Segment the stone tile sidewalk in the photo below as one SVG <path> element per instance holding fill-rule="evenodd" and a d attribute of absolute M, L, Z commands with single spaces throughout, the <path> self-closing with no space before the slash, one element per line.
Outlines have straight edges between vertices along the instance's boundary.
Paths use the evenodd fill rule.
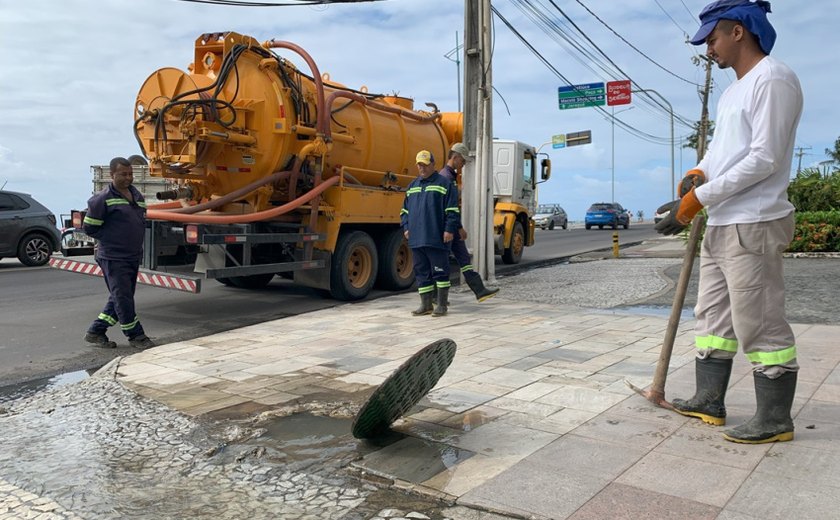
<path fill-rule="evenodd" d="M 449 337 L 459 346 L 453 363 L 439 383 L 418 406 L 393 426 L 407 437 L 358 461 L 357 469 L 384 477 L 398 486 L 449 499 L 473 508 L 515 516 L 564 519 L 613 518 L 829 518 L 840 508 L 840 398 L 840 353 L 834 345 L 840 326 L 796 325 L 802 371 L 794 407 L 797 441 L 769 446 L 745 446 L 724 442 L 718 429 L 655 407 L 626 388 L 624 379 L 643 387 L 651 383 L 668 319 L 520 302 L 500 296 L 478 306 L 468 292 L 453 291 L 450 315 L 440 318 L 410 316 L 417 295 L 409 294 L 342 306 L 152 349 L 122 360 L 118 378 L 135 391 L 190 415 L 241 416 L 298 404 L 335 400 L 360 404 L 367 395 L 413 353 L 434 340 Z M 666 391 L 668 397 L 688 395 L 693 389 L 693 322 L 682 322 L 674 349 Z M 749 365 L 739 355 L 727 401 L 731 425 L 751 417 L 755 401 Z"/>

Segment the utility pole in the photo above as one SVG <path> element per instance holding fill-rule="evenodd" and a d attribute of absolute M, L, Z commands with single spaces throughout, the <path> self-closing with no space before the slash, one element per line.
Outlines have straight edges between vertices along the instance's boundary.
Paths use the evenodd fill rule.
<path fill-rule="evenodd" d="M 491 42 L 492 16 L 490 0 L 465 0 L 464 132 L 463 143 L 475 154 L 472 161 L 465 166 L 463 178 L 463 219 L 468 235 L 467 243 L 473 255 L 472 262 L 476 271 L 487 281 L 493 281 L 495 274 L 495 253 L 493 243 L 492 154 L 492 99 Z"/>
<path fill-rule="evenodd" d="M 802 158 L 805 154 L 804 150 L 809 150 L 812 148 L 810 147 L 798 147 L 794 149 L 798 150 L 795 154 L 798 158 L 797 173 L 798 175 L 801 171 L 801 162 Z"/>
<path fill-rule="evenodd" d="M 708 105 L 711 88 L 711 80 L 712 60 L 707 56 L 703 55 L 695 59 L 695 64 L 699 64 L 697 59 L 703 59 L 704 63 L 706 74 L 703 92 L 700 93 L 702 102 L 701 116 L 697 139 L 697 162 L 699 163 L 705 155 L 709 128 L 709 120 Z"/>

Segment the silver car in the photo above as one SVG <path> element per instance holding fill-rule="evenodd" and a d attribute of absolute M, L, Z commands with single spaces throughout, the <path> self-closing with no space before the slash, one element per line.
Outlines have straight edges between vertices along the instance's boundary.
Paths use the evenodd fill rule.
<path fill-rule="evenodd" d="M 59 231 L 56 226 L 56 217 L 51 211 L 27 194 L 8 191 L 0 191 L 0 258 L 16 256 L 25 266 L 37 266 L 44 265 L 49 259 L 53 252 L 58 250 L 61 240 Z"/>
<path fill-rule="evenodd" d="M 537 210 L 533 218 L 536 227 L 543 229 L 553 230 L 556 226 L 567 230 L 568 224 L 568 218 L 564 209 L 560 206 L 556 204 L 543 204 L 538 206 Z"/>

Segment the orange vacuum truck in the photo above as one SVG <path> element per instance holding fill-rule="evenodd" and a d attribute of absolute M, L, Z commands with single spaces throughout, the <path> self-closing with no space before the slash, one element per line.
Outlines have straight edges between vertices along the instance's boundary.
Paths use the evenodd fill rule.
<path fill-rule="evenodd" d="M 399 215 L 407 185 L 416 177 L 415 154 L 423 148 L 432 151 L 441 166 L 451 143 L 462 139 L 462 114 L 427 111 L 414 110 L 412 99 L 351 89 L 330 80 L 303 49 L 293 43 L 272 40 L 261 43 L 249 36 L 229 32 L 202 34 L 196 41 L 194 59 L 187 72 L 174 68 L 162 68 L 151 75 L 140 88 L 135 105 L 134 134 L 148 162 L 149 174 L 165 178 L 173 188 L 156 194 L 162 202 L 149 201 L 148 224 L 140 282 L 199 292 L 201 277 L 242 288 L 265 287 L 277 273 L 299 284 L 328 291 L 337 300 L 353 300 L 365 297 L 374 286 L 395 291 L 407 288 L 414 282 L 411 254 L 400 229 Z M 296 54 L 307 64 L 305 72 L 273 52 L 275 48 Z M 82 272 L 96 267 L 94 263 L 58 265 L 52 266 Z M 158 276 L 161 283 L 146 282 L 143 278 Z"/>

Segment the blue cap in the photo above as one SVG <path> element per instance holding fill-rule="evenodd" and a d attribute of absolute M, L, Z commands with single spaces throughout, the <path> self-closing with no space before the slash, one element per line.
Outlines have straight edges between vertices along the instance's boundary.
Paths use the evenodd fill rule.
<path fill-rule="evenodd" d="M 754 2 L 747 0 L 718 0 L 706 6 L 699 15 L 701 26 L 690 42 L 694 45 L 702 45 L 721 19 L 738 21 L 751 33 L 757 38 L 760 47 L 765 54 L 770 54 L 776 39 L 776 33 L 766 16 L 770 11 L 770 2 L 763 0 L 758 0 Z"/>

